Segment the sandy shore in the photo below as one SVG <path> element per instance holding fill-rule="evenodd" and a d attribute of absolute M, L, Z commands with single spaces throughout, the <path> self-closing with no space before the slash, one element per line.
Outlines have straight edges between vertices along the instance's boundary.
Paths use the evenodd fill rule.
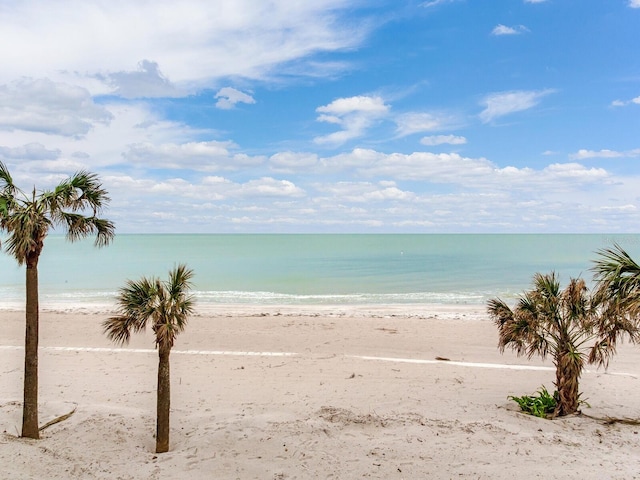
<path fill-rule="evenodd" d="M 107 313 L 65 313 L 44 311 L 41 316 L 40 393 L 42 423 L 77 408 L 71 418 L 45 429 L 39 442 L 18 438 L 21 412 L 24 313 L 0 311 L 0 479 L 237 479 L 378 478 L 382 479 L 451 478 L 496 479 L 529 478 L 640 479 L 640 427 L 621 423 L 607 424 L 592 417 L 640 418 L 640 347 L 623 346 L 606 373 L 592 369 L 583 376 L 581 387 L 590 405 L 585 415 L 549 421 L 520 414 L 506 396 L 533 393 L 543 384 L 551 389 L 554 376 L 549 362 L 530 361 L 496 351 L 497 333 L 481 307 L 296 307 L 243 307 L 213 306 L 191 319 L 187 331 L 179 337 L 172 354 L 172 411 L 171 452 L 154 455 L 156 354 L 150 332 L 134 338 L 130 346 L 117 349 L 102 335 L 100 325 Z"/>

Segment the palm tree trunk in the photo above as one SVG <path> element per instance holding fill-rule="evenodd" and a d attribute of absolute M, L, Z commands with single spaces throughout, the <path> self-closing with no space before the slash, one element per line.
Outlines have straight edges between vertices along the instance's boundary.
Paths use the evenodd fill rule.
<path fill-rule="evenodd" d="M 562 416 L 572 414 L 577 412 L 579 407 L 579 379 L 581 372 L 574 360 L 569 352 L 563 352 L 558 356 L 556 366 L 556 386 L 559 397 L 558 403 L 553 416 Z"/>
<path fill-rule="evenodd" d="M 170 415 L 170 364 L 169 360 L 170 350 L 170 346 L 159 345 L 159 362 L 158 373 L 157 396 L 157 420 L 156 443 L 156 453 L 163 453 L 169 451 Z"/>
<path fill-rule="evenodd" d="M 38 408 L 38 356 L 39 320 L 37 255 L 35 259 L 28 259 L 26 270 L 26 317 L 25 348 L 23 413 L 22 436 L 35 439 L 39 439 Z"/>

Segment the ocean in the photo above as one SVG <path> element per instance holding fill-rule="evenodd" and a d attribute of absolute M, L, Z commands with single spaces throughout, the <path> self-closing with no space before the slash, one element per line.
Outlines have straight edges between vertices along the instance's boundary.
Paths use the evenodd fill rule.
<path fill-rule="evenodd" d="M 166 277 L 169 270 L 181 262 L 194 270 L 194 290 L 198 303 L 225 304 L 315 305 L 322 304 L 484 304 L 489 298 L 500 297 L 510 302 L 531 285 L 533 273 L 557 271 L 563 284 L 577 275 L 591 281 L 590 268 L 598 250 L 618 243 L 634 257 L 640 259 L 640 234 L 603 235 L 599 234 L 359 234 L 125 234 L 117 235 L 110 247 L 95 249 L 92 239 L 69 244 L 61 235 L 49 235 L 39 265 L 40 307 L 115 305 L 114 296 L 127 279 L 137 280 L 142 276 Z M 24 270 L 4 250 L 0 255 L 0 308 L 16 308 L 24 304 Z"/>

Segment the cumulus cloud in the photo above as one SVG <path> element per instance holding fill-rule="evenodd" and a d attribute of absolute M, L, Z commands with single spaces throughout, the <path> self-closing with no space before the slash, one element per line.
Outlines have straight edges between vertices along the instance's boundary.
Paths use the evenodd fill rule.
<path fill-rule="evenodd" d="M 384 181 L 374 183 L 370 182 L 359 182 L 344 181 L 330 184 L 316 184 L 315 187 L 321 196 L 329 196 L 332 198 L 339 198 L 341 202 L 363 203 L 374 202 L 410 202 L 417 198 L 417 195 L 413 192 L 401 189 L 394 182 Z"/>
<path fill-rule="evenodd" d="M 554 92 L 554 90 L 549 89 L 537 91 L 513 91 L 493 93 L 485 97 L 481 103 L 486 106 L 479 116 L 483 123 L 487 123 L 497 118 L 517 112 L 528 110 L 538 105 L 542 98 Z"/>
<path fill-rule="evenodd" d="M 238 200 L 261 201 L 266 198 L 299 198 L 305 196 L 305 191 L 289 180 L 281 180 L 270 177 L 263 177 L 249 180 L 243 183 L 234 182 L 226 178 L 217 176 L 206 176 L 194 182 L 178 177 L 162 179 L 144 178 L 136 178 L 127 175 L 105 176 L 105 184 L 108 184 L 111 193 L 122 193 L 135 202 L 148 202 L 151 197 L 171 195 L 177 203 L 178 202 L 197 200 L 199 202 L 221 202 L 227 200 Z"/>
<path fill-rule="evenodd" d="M 415 152 L 410 154 L 395 153 L 387 154 L 373 150 L 360 148 L 348 153 L 322 159 L 321 163 L 328 173 L 344 170 L 353 170 L 360 176 L 412 181 L 420 180 L 434 183 L 455 185 L 474 188 L 485 188 L 495 190 L 518 188 L 530 191 L 541 188 L 566 190 L 582 184 L 592 184 L 609 178 L 606 170 L 599 168 L 588 168 L 577 163 L 553 164 L 542 170 L 512 167 L 499 167 L 487 159 L 466 157 L 456 153 Z M 570 177 L 572 187 L 564 181 Z"/>
<path fill-rule="evenodd" d="M 288 151 L 286 152 L 280 152 L 273 155 L 269 158 L 270 165 L 273 170 L 280 172 L 294 172 L 304 170 L 315 167 L 318 163 L 318 155 L 313 153 L 299 152 L 301 153 Z"/>
<path fill-rule="evenodd" d="M 84 136 L 97 124 L 105 124 L 111 121 L 112 115 L 107 109 L 95 103 L 86 89 L 64 83 L 54 82 L 48 79 L 38 79 L 25 78 L 0 86 L 0 130 L 19 130 L 66 136 Z"/>
<path fill-rule="evenodd" d="M 589 150 L 585 149 L 581 149 L 575 153 L 570 155 L 570 158 L 579 160 L 583 159 L 600 158 L 608 159 L 613 158 L 625 158 L 640 157 L 640 149 L 636 149 L 627 151 L 616 151 L 607 149 L 603 149 L 598 151 Z"/>
<path fill-rule="evenodd" d="M 105 186 L 114 200 L 110 209 L 112 219 L 125 231 L 160 231 L 164 229 L 206 231 L 212 227 L 226 229 L 231 225 L 278 226 L 283 232 L 288 226 L 294 231 L 311 224 L 318 228 L 352 228 L 355 224 L 367 228 L 442 228 L 446 225 L 479 224 L 479 204 L 494 215 L 514 213 L 503 206 L 522 202 L 517 211 L 536 212 L 538 220 L 555 205 L 537 201 L 539 192 L 545 191 L 545 198 L 568 191 L 573 195 L 588 188 L 606 188 L 612 182 L 604 169 L 586 167 L 577 163 L 553 164 L 541 169 L 501 167 L 486 159 L 465 157 L 457 154 L 434 154 L 423 152 L 390 154 L 370 149 L 358 149 L 332 157 L 320 158 L 315 153 L 283 151 L 273 155 L 268 159 L 271 170 L 282 172 L 314 171 L 310 185 L 300 178 L 275 178 L 259 174 L 257 157 L 237 157 L 233 152 L 239 148 L 232 142 L 138 142 L 131 145 L 120 168 L 121 172 L 130 167 L 132 174 L 104 175 Z M 53 157 L 57 151 L 48 146 L 26 144 L 18 147 L 2 147 L 1 152 L 15 156 L 25 152 L 40 152 L 42 157 Z M 238 182 L 219 176 L 191 175 L 190 171 L 233 171 L 237 161 L 248 162 L 242 168 L 244 181 Z M 78 166 L 53 158 L 29 163 L 56 173 L 75 171 Z M 630 208 L 621 209 L 620 205 L 633 205 L 632 196 L 623 197 L 623 202 L 606 202 L 611 212 L 632 213 Z M 344 181 L 330 182 L 337 172 L 349 172 Z M 167 133 L 176 133 L 176 125 L 166 125 Z M 415 191 L 417 183 L 427 187 L 424 191 Z M 133 209 L 142 212 L 139 216 L 130 214 Z M 354 178 L 369 178 L 371 181 L 355 181 Z M 524 206 L 524 199 L 530 199 L 532 203 Z M 166 137 L 159 132 L 156 141 Z"/>
<path fill-rule="evenodd" d="M 385 158 L 385 154 L 372 149 L 357 148 L 349 152 L 341 153 L 331 157 L 327 157 L 320 160 L 320 164 L 323 170 L 331 173 L 344 170 L 359 170 L 374 166 L 383 159 Z"/>
<path fill-rule="evenodd" d="M 0 146 L 0 157 L 7 159 L 30 160 L 49 160 L 58 158 L 62 152 L 58 149 L 50 150 L 40 143 L 34 142 L 35 143 L 30 143 L 17 147 L 12 148 L 4 146 Z"/>
<path fill-rule="evenodd" d="M 386 113 L 389 108 L 380 97 L 362 96 L 355 96 L 353 97 L 337 99 L 327 105 L 316 108 L 318 112 L 325 113 L 331 115 L 344 115 L 357 112 L 377 114 Z"/>
<path fill-rule="evenodd" d="M 629 4 L 628 2 L 629 7 L 634 8 L 640 8 L 640 0 L 629 0 Z"/>
<path fill-rule="evenodd" d="M 150 168 L 173 169 L 190 169 L 200 171 L 236 170 L 244 167 L 258 165 L 264 161 L 264 157 L 251 157 L 245 154 L 232 154 L 229 149 L 237 147 L 231 142 L 207 141 L 209 142 L 191 142 L 180 144 L 154 144 L 146 142 L 130 145 L 128 151 L 124 152 L 124 157 L 131 162 L 144 165 Z"/>
<path fill-rule="evenodd" d="M 338 146 L 349 140 L 362 136 L 374 123 L 388 114 L 390 108 L 380 96 L 355 96 L 346 98 L 339 98 L 329 104 L 317 108 L 316 111 L 320 114 L 316 120 L 341 126 L 341 130 L 327 135 L 314 138 L 314 142 L 321 145 Z"/>
<path fill-rule="evenodd" d="M 305 195 L 305 191 L 296 186 L 293 182 L 286 180 L 279 180 L 269 177 L 265 177 L 258 179 L 249 181 L 241 186 L 239 193 L 245 196 L 256 197 L 300 197 Z"/>
<path fill-rule="evenodd" d="M 250 95 L 231 87 L 224 87 L 217 92 L 215 96 L 218 100 L 216 103 L 216 107 L 222 109 L 233 109 L 237 103 L 255 104 L 254 98 Z"/>
<path fill-rule="evenodd" d="M 507 35 L 515 35 L 530 31 L 526 27 L 522 25 L 518 25 L 514 27 L 504 26 L 506 25 L 498 24 L 492 31 L 492 35 L 498 36 Z"/>
<path fill-rule="evenodd" d="M 429 136 L 423 137 L 420 141 L 421 144 L 429 146 L 435 146 L 444 144 L 457 145 L 467 144 L 467 140 L 464 136 L 444 135 L 436 135 L 434 136 Z"/>

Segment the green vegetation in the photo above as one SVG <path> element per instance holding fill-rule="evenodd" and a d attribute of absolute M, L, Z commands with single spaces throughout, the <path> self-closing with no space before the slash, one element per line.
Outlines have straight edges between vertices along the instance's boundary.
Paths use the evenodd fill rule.
<path fill-rule="evenodd" d="M 542 418 L 547 418 L 553 414 L 557 406 L 559 396 L 556 390 L 552 396 L 543 385 L 538 391 L 536 395 L 524 396 L 520 397 L 510 396 L 507 398 L 516 402 L 520 407 L 523 412 Z"/>
<path fill-rule="evenodd" d="M 542 418 L 553 418 L 555 412 L 559 401 L 559 393 L 557 390 L 551 395 L 544 385 L 533 395 L 525 395 L 521 397 L 509 396 L 508 399 L 514 401 L 518 404 L 522 411 L 528 414 Z M 591 406 L 584 400 L 578 399 L 579 405 Z"/>

